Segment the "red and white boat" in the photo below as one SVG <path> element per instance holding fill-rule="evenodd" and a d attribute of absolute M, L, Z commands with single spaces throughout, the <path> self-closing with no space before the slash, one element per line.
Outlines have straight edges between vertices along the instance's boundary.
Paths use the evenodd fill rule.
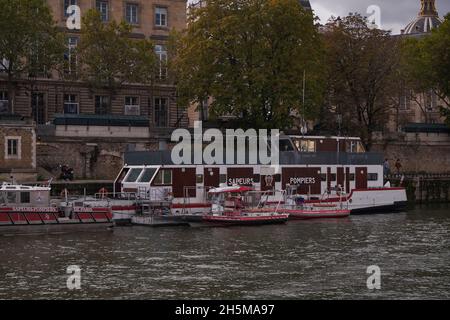
<path fill-rule="evenodd" d="M 71 207 L 61 205 L 59 201 L 55 200 L 50 200 L 50 186 L 28 186 L 6 183 L 0 184 L 0 234 L 34 233 L 67 231 L 96 228 L 106 230 L 112 226 L 112 216 L 111 211 L 107 208 L 101 208 Z"/>
<path fill-rule="evenodd" d="M 254 190 L 263 192 L 277 190 L 285 190 L 289 187 L 295 187 L 295 193 L 304 197 L 306 205 L 334 204 L 338 205 L 341 201 L 347 203 L 351 214 L 369 214 L 381 212 L 393 212 L 405 209 L 407 202 L 406 190 L 402 187 L 392 187 L 384 182 L 383 169 L 384 155 L 377 153 L 366 152 L 360 138 L 313 136 L 280 136 L 279 165 L 274 166 L 258 164 L 226 164 L 226 159 L 220 164 L 187 164 L 179 165 L 172 162 L 170 151 L 129 152 L 125 154 L 125 164 L 115 182 L 115 192 L 131 192 L 140 195 L 147 201 L 163 201 L 170 197 L 170 208 L 172 216 L 198 218 L 211 211 L 211 206 L 207 199 L 208 190 L 225 184 L 229 186 L 238 185 L 250 187 Z M 269 200 L 275 203 L 279 201 L 279 196 L 274 193 Z M 327 193 L 327 198 L 323 199 L 323 193 Z"/>
<path fill-rule="evenodd" d="M 286 223 L 289 218 L 288 214 L 279 213 L 278 207 L 269 207 L 265 208 L 262 204 L 261 197 L 261 193 L 255 193 L 252 188 L 241 186 L 231 186 L 211 189 L 208 193 L 210 197 L 211 205 L 211 212 L 202 217 L 202 221 L 206 224 L 218 226 L 249 226 Z"/>
<path fill-rule="evenodd" d="M 343 201 L 341 196 L 339 203 L 327 202 L 325 201 L 325 194 L 320 203 L 306 204 L 304 198 L 298 195 L 292 193 L 292 189 L 288 188 L 281 211 L 282 212 L 288 214 L 291 219 L 313 219 L 344 218 L 349 217 L 351 212 L 348 208 L 348 203 Z"/>

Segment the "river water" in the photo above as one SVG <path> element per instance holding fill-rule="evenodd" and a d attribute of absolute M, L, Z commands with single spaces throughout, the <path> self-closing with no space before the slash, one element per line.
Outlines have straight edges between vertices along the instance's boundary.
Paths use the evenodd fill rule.
<path fill-rule="evenodd" d="M 136 227 L 116 229 L 112 232 L 78 233 L 0 237 L 0 299 L 269 299 L 450 299 L 450 207 L 419 207 L 406 213 L 354 216 L 347 219 L 323 221 L 296 221 L 276 226 L 219 228 L 156 228 Z M 67 267 L 76 264 L 81 270 L 81 290 L 67 290 Z M 367 286 L 367 267 L 377 265 L 381 271 L 381 290 L 369 290 Z"/>

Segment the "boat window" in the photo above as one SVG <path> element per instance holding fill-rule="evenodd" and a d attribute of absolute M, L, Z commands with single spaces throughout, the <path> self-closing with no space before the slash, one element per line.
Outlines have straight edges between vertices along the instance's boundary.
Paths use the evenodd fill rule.
<path fill-rule="evenodd" d="M 126 179 L 125 178 L 125 182 L 135 182 L 143 170 L 142 168 L 134 168 L 136 169 L 131 169 L 131 170 Z"/>
<path fill-rule="evenodd" d="M 31 202 L 30 199 L 30 192 L 21 192 L 20 195 L 20 203 L 27 204 L 29 204 Z"/>
<path fill-rule="evenodd" d="M 0 192 L 0 205 L 5 204 L 7 204 L 7 201 L 6 192 Z"/>
<path fill-rule="evenodd" d="M 365 148 L 361 142 L 359 141 L 357 145 L 357 149 L 356 152 L 359 153 L 364 153 L 366 152 Z"/>
<path fill-rule="evenodd" d="M 121 172 L 117 180 L 117 183 L 121 183 L 129 171 L 129 168 L 124 168 Z"/>
<path fill-rule="evenodd" d="M 154 168 L 148 168 L 144 170 L 144 172 L 138 182 L 147 183 L 149 183 L 153 177 L 156 171 L 156 169 Z"/>
<path fill-rule="evenodd" d="M 154 184 L 157 185 L 168 185 L 172 184 L 172 171 L 170 170 L 160 170 L 156 176 L 154 180 Z"/>
<path fill-rule="evenodd" d="M 279 150 L 282 151 L 294 151 L 294 149 L 290 140 L 288 139 L 280 139 L 279 142 Z"/>
<path fill-rule="evenodd" d="M 295 142 L 295 144 L 297 148 L 300 152 L 316 152 L 316 141 L 312 140 L 305 140 L 297 139 Z"/>
<path fill-rule="evenodd" d="M 7 199 L 8 203 L 11 203 L 12 204 L 17 202 L 17 196 L 16 192 L 7 192 Z"/>
<path fill-rule="evenodd" d="M 324 173 L 320 175 L 321 179 L 321 181 L 326 182 L 327 180 L 327 175 L 328 174 Z"/>
<path fill-rule="evenodd" d="M 164 175 L 163 173 L 164 181 L 163 179 L 164 184 L 172 184 L 172 171 L 170 170 L 164 170 Z"/>
<path fill-rule="evenodd" d="M 203 176 L 204 178 L 203 174 L 197 174 L 196 181 L 196 183 L 200 184 L 203 183 Z"/>
<path fill-rule="evenodd" d="M 368 173 L 368 181 L 377 181 L 378 179 L 378 174 L 376 173 Z"/>

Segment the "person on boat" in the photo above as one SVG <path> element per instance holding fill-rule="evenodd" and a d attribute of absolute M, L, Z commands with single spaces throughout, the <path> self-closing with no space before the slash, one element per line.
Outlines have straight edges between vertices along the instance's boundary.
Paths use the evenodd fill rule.
<path fill-rule="evenodd" d="M 390 173 L 390 167 L 388 159 L 386 158 L 383 164 L 383 168 L 384 174 L 385 177 L 389 175 Z"/>
<path fill-rule="evenodd" d="M 397 174 L 401 174 L 400 173 L 402 166 L 400 160 L 401 159 L 397 159 L 396 164 L 395 162 L 396 171 L 397 169 Z"/>
<path fill-rule="evenodd" d="M 235 208 L 238 209 L 239 209 L 243 208 L 243 204 L 241 195 L 237 195 L 234 199 L 235 204 Z"/>

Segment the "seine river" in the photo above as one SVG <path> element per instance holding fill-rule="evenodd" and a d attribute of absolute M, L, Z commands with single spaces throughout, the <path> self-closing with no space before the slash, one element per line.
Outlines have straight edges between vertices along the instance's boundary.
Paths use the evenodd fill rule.
<path fill-rule="evenodd" d="M 153 228 L 137 227 L 116 229 L 112 232 L 82 233 L 0 237 L 0 299 L 256 299 L 450 299 L 450 207 L 419 207 L 406 213 L 354 216 L 343 220 L 290 222 L 286 225 L 257 227 L 211 228 Z M 81 270 L 81 289 L 72 291 L 67 289 L 67 267 L 76 264 Z M 367 267 L 377 265 L 381 270 L 381 290 L 367 289 Z"/>

